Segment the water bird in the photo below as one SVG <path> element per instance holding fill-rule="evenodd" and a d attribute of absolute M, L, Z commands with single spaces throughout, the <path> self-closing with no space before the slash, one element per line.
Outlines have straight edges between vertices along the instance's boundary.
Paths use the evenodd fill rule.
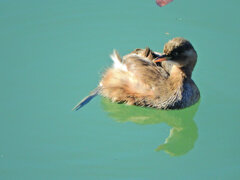
<path fill-rule="evenodd" d="M 197 61 L 197 54 L 192 44 L 187 40 L 181 37 L 177 37 L 167 42 L 164 46 L 163 53 L 154 52 L 148 48 L 144 49 L 137 49 L 121 58 L 116 49 L 111 56 L 113 63 L 112 67 L 108 68 L 103 75 L 98 87 L 72 109 L 74 110 L 78 110 L 95 96 L 99 94 L 109 99 L 114 102 L 125 103 L 129 105 L 133 105 L 156 108 L 159 109 L 181 109 L 195 104 L 200 99 L 200 93 L 198 88 L 192 79 L 192 73 Z"/>

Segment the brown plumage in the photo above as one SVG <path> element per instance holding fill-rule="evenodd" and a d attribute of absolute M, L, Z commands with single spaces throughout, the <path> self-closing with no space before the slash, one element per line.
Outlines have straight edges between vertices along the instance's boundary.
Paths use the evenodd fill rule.
<path fill-rule="evenodd" d="M 187 107 L 197 102 L 200 96 L 199 90 L 191 78 L 192 72 L 197 60 L 197 54 L 190 42 L 182 38 L 174 38 L 165 44 L 163 54 L 151 51 L 149 48 L 143 49 L 137 49 L 122 58 L 121 58 L 115 50 L 111 57 L 114 62 L 112 67 L 106 70 L 101 80 L 96 93 L 110 99 L 115 102 L 124 103 L 131 105 L 134 105 L 152 107 L 162 109 L 178 109 Z M 74 108 L 78 110 L 78 107 Z"/>
<path fill-rule="evenodd" d="M 120 59 L 116 52 L 114 56 L 124 65 L 126 69 L 114 67 L 110 68 L 105 72 L 101 81 L 101 95 L 110 99 L 115 102 L 121 102 L 126 104 L 152 107 L 163 109 L 177 109 L 189 106 L 195 103 L 199 98 L 199 92 L 191 77 L 192 72 L 197 60 L 197 54 L 190 42 L 182 38 L 175 38 L 169 41 L 164 47 L 164 56 L 166 61 L 156 60 L 162 56 L 155 53 L 148 48 L 144 49 L 138 49 Z M 162 61 L 157 66 L 156 61 Z"/>

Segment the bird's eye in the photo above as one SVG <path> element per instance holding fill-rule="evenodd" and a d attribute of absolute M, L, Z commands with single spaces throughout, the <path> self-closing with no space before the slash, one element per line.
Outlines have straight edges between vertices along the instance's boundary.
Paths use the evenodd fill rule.
<path fill-rule="evenodd" d="M 172 56 L 173 55 L 174 56 L 178 56 L 179 53 L 177 52 L 173 52 Z"/>

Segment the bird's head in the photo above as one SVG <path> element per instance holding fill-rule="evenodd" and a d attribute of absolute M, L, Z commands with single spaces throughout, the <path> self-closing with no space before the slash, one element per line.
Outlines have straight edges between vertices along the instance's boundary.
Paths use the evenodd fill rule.
<path fill-rule="evenodd" d="M 155 62 L 159 62 L 166 61 L 166 63 L 171 63 L 169 64 L 175 65 L 180 68 L 184 71 L 186 75 L 191 77 L 192 72 L 197 61 L 197 54 L 194 48 L 191 43 L 187 40 L 183 38 L 179 37 L 175 38 L 174 38 L 166 43 L 164 46 L 163 54 L 156 60 L 155 61 Z"/>

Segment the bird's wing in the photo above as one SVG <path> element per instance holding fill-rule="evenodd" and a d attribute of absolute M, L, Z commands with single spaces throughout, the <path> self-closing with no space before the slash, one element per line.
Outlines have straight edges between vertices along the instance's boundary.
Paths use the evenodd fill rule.
<path fill-rule="evenodd" d="M 168 73 L 160 66 L 158 66 L 153 62 L 147 58 L 143 58 L 138 56 L 130 56 L 126 59 L 125 59 L 124 63 L 128 71 L 134 74 L 134 76 L 145 83 L 150 85 L 153 86 L 157 83 L 160 83 L 167 79 L 168 75 Z"/>
<path fill-rule="evenodd" d="M 102 95 L 111 99 L 114 101 L 123 102 L 130 104 L 140 104 L 150 99 L 154 99 L 155 96 L 158 95 L 159 86 L 163 87 L 166 80 L 165 76 L 166 72 L 160 67 L 159 67 L 153 62 L 146 58 L 136 55 L 130 55 L 127 57 L 125 56 L 122 61 L 115 50 L 111 57 L 114 62 L 113 67 L 108 69 L 104 74 L 100 84 L 102 85 L 101 93 Z"/>

